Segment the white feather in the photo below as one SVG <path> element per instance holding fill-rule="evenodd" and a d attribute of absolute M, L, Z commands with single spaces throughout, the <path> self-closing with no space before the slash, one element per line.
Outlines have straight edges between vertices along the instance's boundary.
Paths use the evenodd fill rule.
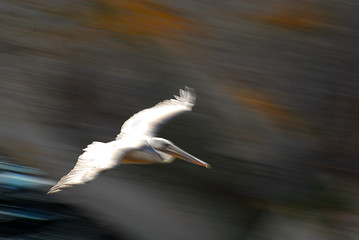
<path fill-rule="evenodd" d="M 174 96 L 175 99 L 166 100 L 158 104 L 151 108 L 143 110 L 134 115 L 123 124 L 120 134 L 117 136 L 116 140 L 108 143 L 94 142 L 86 147 L 83 154 L 79 156 L 78 160 L 74 168 L 66 175 L 61 178 L 56 185 L 51 188 L 48 194 L 60 191 L 64 188 L 79 184 L 82 184 L 94 179 L 101 171 L 112 168 L 117 165 L 125 154 L 131 151 L 141 151 L 141 147 L 148 146 L 147 139 L 151 138 L 155 133 L 159 126 L 167 120 L 179 114 L 187 111 L 191 111 L 195 101 L 195 96 L 192 89 L 186 87 L 185 90 L 180 90 L 180 96 Z"/>
<path fill-rule="evenodd" d="M 154 136 L 157 130 L 161 124 L 175 116 L 179 114 L 187 111 L 191 111 L 194 105 L 195 101 L 195 96 L 192 89 L 186 87 L 185 90 L 180 89 L 180 96 L 174 95 L 175 99 L 165 100 L 150 108 L 141 111 L 135 114 L 124 123 L 121 129 L 121 133 L 117 137 L 116 139 L 120 139 L 124 134 L 133 134 L 150 136 Z"/>
<path fill-rule="evenodd" d="M 74 168 L 66 175 L 61 178 L 56 185 L 51 188 L 48 194 L 57 192 L 64 188 L 69 187 L 73 185 L 82 184 L 91 180 L 95 179 L 99 172 L 108 169 L 112 168 L 117 165 L 120 159 L 130 148 L 123 146 L 121 147 L 119 143 L 121 141 L 114 141 L 108 143 L 94 142 L 86 147 L 83 154 L 79 156 L 78 160 Z"/>

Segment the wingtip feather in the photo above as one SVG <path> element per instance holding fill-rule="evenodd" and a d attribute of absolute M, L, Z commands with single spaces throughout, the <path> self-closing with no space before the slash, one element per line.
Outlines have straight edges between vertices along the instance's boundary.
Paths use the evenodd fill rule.
<path fill-rule="evenodd" d="M 47 192 L 47 196 L 48 195 L 58 192 L 63 191 L 59 188 L 54 186 L 55 187 L 53 187 Z"/>
<path fill-rule="evenodd" d="M 182 89 L 179 90 L 179 95 L 181 96 L 174 95 L 175 99 L 186 106 L 187 107 L 192 108 L 195 103 L 195 99 L 196 99 L 194 91 L 194 89 L 190 88 L 186 86 L 185 86 L 184 90 Z"/>

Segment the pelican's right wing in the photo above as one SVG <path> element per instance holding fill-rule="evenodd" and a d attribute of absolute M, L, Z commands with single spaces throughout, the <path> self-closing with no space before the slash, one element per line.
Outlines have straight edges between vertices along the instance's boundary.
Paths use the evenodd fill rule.
<path fill-rule="evenodd" d="M 86 147 L 83 154 L 79 156 L 78 160 L 74 168 L 66 175 L 61 178 L 56 185 L 53 186 L 48 193 L 49 194 L 61 191 L 63 187 L 64 188 L 74 186 L 72 185 L 82 184 L 89 181 L 94 179 L 101 171 L 112 168 L 117 165 L 122 156 L 126 153 L 128 149 L 120 146 L 120 141 L 115 141 L 107 143 L 94 142 Z"/>
<path fill-rule="evenodd" d="M 187 111 L 191 111 L 195 103 L 195 95 L 193 90 L 185 86 L 185 90 L 180 89 L 180 96 L 174 95 L 175 99 L 165 100 L 150 108 L 141 111 L 137 113 L 127 120 L 123 125 L 121 129 L 121 133 L 117 137 L 116 139 L 121 139 L 121 134 L 133 134 L 140 135 L 153 136 L 158 128 L 162 124 L 171 118 L 179 114 Z"/>

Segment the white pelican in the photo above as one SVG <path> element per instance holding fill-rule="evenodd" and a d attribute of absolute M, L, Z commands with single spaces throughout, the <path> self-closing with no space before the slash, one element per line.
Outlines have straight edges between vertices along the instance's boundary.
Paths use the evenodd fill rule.
<path fill-rule="evenodd" d="M 48 193 L 49 194 L 61 191 L 62 189 L 73 185 L 82 184 L 94 179 L 101 171 L 115 167 L 118 163 L 126 164 L 130 163 L 137 164 L 166 163 L 172 162 L 176 157 L 187 161 L 191 163 L 210 168 L 209 164 L 193 156 L 176 146 L 168 140 L 162 138 L 154 137 L 157 129 L 167 120 L 181 113 L 192 110 L 195 102 L 195 96 L 192 89 L 186 87 L 185 90 L 180 89 L 180 96 L 174 96 L 175 99 L 166 100 L 159 103 L 151 108 L 143 110 L 134 115 L 125 122 L 115 140 L 107 143 L 97 142 L 93 142 L 84 149 L 84 153 L 80 155 L 74 168 L 66 175 L 61 178 L 56 185 L 53 186 Z"/>

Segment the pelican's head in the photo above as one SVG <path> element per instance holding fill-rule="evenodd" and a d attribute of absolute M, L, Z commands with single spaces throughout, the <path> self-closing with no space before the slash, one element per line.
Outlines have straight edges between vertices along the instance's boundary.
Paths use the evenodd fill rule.
<path fill-rule="evenodd" d="M 203 166 L 207 168 L 208 168 L 212 167 L 207 163 L 193 156 L 181 149 L 175 145 L 170 141 L 162 138 L 154 137 L 149 140 L 149 143 L 154 150 L 158 151 L 189 162 L 198 165 Z"/>

